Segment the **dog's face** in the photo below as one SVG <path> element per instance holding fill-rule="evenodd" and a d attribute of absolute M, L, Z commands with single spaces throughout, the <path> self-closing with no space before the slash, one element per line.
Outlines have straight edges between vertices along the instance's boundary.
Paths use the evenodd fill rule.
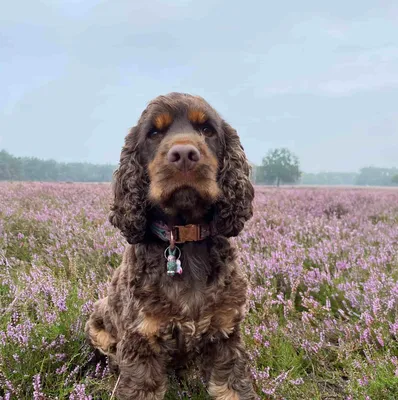
<path fill-rule="evenodd" d="M 203 99 L 194 97 L 175 99 L 171 107 L 170 101 L 158 99 L 149 105 L 137 128 L 141 158 L 147 169 L 150 183 L 149 198 L 152 204 L 161 208 L 165 213 L 173 216 L 182 213 L 190 213 L 194 218 L 200 218 L 212 204 L 216 202 L 221 193 L 217 179 L 219 168 L 219 161 L 225 141 L 221 118 Z"/>
<path fill-rule="evenodd" d="M 146 227 L 147 213 L 150 208 L 158 207 L 167 215 L 175 216 L 181 214 L 190 215 L 193 220 L 198 220 L 211 209 L 214 209 L 214 217 L 218 222 L 218 227 L 225 236 L 234 236 L 243 228 L 243 224 L 252 214 L 253 189 L 248 178 L 249 168 L 237 134 L 203 98 L 179 93 L 172 93 L 154 99 L 143 112 L 137 124 L 126 137 L 125 145 L 122 151 L 119 170 L 115 172 L 115 199 L 110 217 L 111 222 L 121 230 L 130 243 L 138 242 L 143 237 Z"/>

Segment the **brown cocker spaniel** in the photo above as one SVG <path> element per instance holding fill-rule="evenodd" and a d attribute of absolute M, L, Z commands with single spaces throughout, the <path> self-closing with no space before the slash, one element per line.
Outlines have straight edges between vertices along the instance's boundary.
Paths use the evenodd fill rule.
<path fill-rule="evenodd" d="M 249 166 L 236 131 L 201 97 L 178 93 L 155 98 L 143 112 L 137 124 L 126 137 L 113 187 L 114 198 L 109 221 L 121 231 L 128 243 L 120 266 L 115 270 L 107 297 L 96 302 L 94 311 L 86 325 L 86 333 L 93 346 L 108 355 L 119 371 L 119 382 L 116 389 L 117 399 L 158 400 L 163 399 L 167 388 L 167 372 L 179 370 L 194 360 L 199 362 L 211 396 L 218 400 L 251 400 L 257 398 L 253 388 L 239 325 L 245 317 L 247 282 L 241 266 L 237 264 L 235 251 L 228 238 L 238 235 L 252 215 L 253 188 L 249 178 Z"/>

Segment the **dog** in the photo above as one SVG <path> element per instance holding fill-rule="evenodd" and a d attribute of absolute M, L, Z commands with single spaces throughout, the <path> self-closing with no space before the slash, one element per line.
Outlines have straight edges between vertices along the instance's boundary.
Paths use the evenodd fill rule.
<path fill-rule="evenodd" d="M 171 93 L 154 98 L 142 113 L 136 126 L 129 131 L 122 149 L 119 167 L 114 173 L 113 192 L 114 196 L 109 217 L 110 222 L 121 231 L 127 242 L 121 265 L 114 272 L 107 297 L 97 301 L 85 329 L 89 342 L 116 365 L 119 373 L 116 395 L 120 400 L 162 400 L 167 389 L 167 379 L 169 371 L 179 371 L 193 361 L 199 365 L 211 397 L 217 400 L 251 400 L 256 398 L 240 327 L 247 311 L 246 298 L 248 283 L 243 270 L 236 262 L 236 251 L 228 239 L 239 234 L 253 214 L 254 190 L 249 178 L 250 168 L 237 133 L 202 97 L 181 93 Z"/>

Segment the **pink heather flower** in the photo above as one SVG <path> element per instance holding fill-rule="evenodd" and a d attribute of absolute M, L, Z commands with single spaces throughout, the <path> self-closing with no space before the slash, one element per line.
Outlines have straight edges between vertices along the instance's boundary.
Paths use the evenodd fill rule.
<path fill-rule="evenodd" d="M 82 309 L 82 313 L 86 315 L 89 315 L 93 310 L 94 301 L 90 299 L 91 300 L 89 300 L 83 304 Z"/>
<path fill-rule="evenodd" d="M 303 378 L 299 378 L 295 380 L 291 380 L 288 382 L 294 385 L 300 385 L 304 383 L 304 382 Z"/>
<path fill-rule="evenodd" d="M 379 332 L 376 337 L 378 342 L 380 345 L 381 346 L 383 347 L 384 345 L 384 340 L 381 334 Z"/>
<path fill-rule="evenodd" d="M 396 322 L 390 324 L 390 330 L 391 334 L 396 335 L 398 335 L 398 320 L 394 321 Z"/>
<path fill-rule="evenodd" d="M 67 370 L 67 365 L 65 364 L 61 367 L 56 369 L 56 374 L 59 375 L 63 375 Z"/>
<path fill-rule="evenodd" d="M 358 379 L 358 382 L 360 386 L 367 386 L 369 383 L 369 381 L 367 377 L 365 376 L 361 377 L 363 378 Z"/>
<path fill-rule="evenodd" d="M 96 365 L 95 371 L 94 373 L 94 377 L 99 378 L 101 375 L 101 371 L 102 365 L 101 367 L 101 362 L 98 362 Z"/>
<path fill-rule="evenodd" d="M 262 388 L 262 392 L 267 395 L 271 395 L 275 394 L 275 392 L 276 388 Z"/>
<path fill-rule="evenodd" d="M 92 400 L 92 396 L 90 395 L 86 395 L 85 389 L 86 391 L 86 389 L 84 384 L 76 384 L 73 391 L 70 395 L 69 398 L 69 400 Z"/>
<path fill-rule="evenodd" d="M 33 381 L 33 387 L 34 391 L 33 396 L 34 400 L 43 400 L 45 399 L 45 395 L 41 392 L 41 381 L 40 374 L 38 374 L 34 376 Z"/>
<path fill-rule="evenodd" d="M 327 298 L 325 303 L 325 307 L 329 312 L 331 309 L 331 302 L 329 298 Z"/>

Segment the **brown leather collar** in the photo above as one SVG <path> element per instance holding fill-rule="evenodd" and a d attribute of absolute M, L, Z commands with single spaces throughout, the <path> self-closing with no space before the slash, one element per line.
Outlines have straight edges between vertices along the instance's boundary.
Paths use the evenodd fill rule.
<path fill-rule="evenodd" d="M 175 243 L 181 243 L 204 240 L 205 238 L 210 236 L 215 235 L 215 230 L 212 224 L 197 224 L 181 225 L 177 225 L 170 227 L 166 224 L 160 221 L 158 221 L 151 224 L 151 229 L 153 233 L 161 239 L 165 241 L 169 241 L 173 238 Z"/>

